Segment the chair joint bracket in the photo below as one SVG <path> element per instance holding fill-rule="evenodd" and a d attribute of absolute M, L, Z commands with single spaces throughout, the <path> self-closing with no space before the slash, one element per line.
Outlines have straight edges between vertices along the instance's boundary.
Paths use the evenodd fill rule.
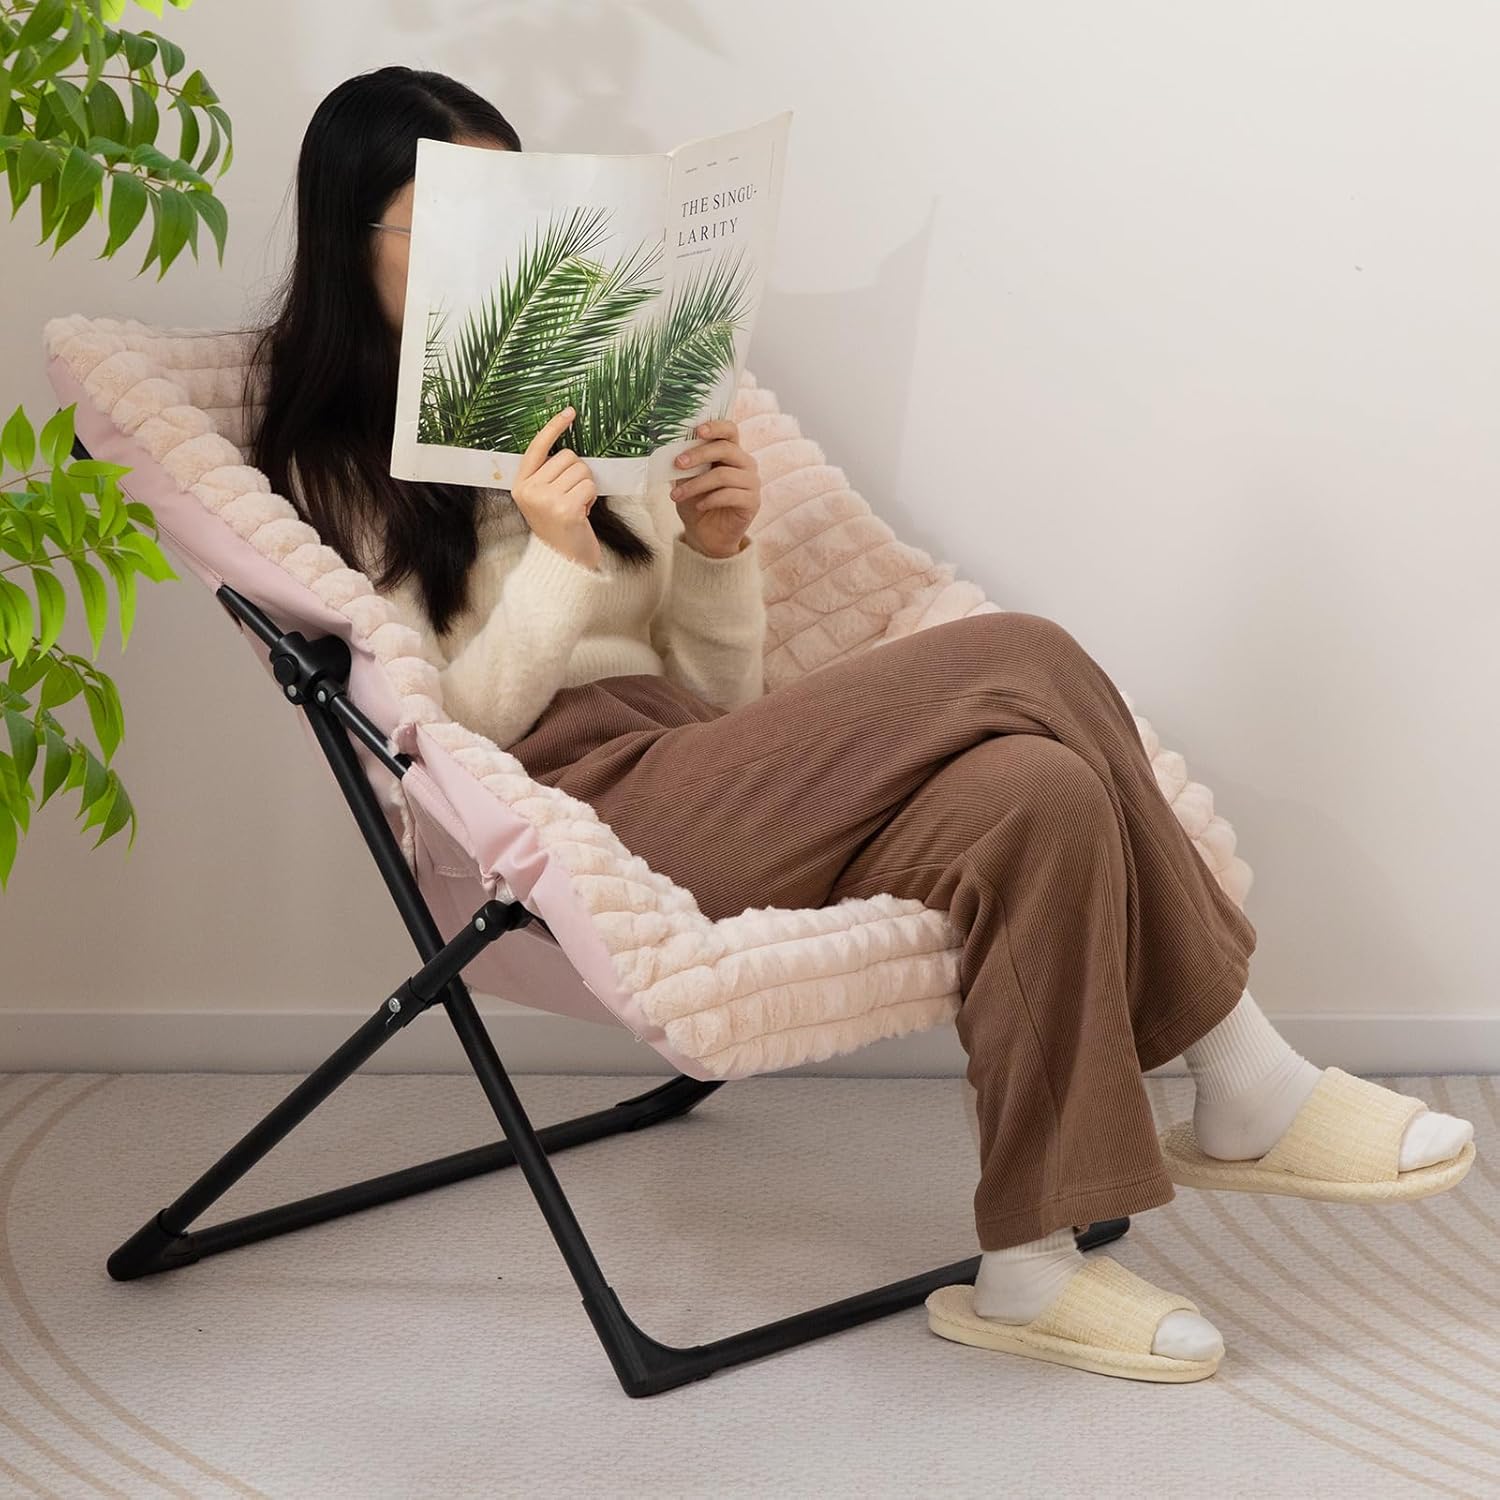
<path fill-rule="evenodd" d="M 479 952 L 506 932 L 530 920 L 531 915 L 521 903 L 490 900 L 481 905 L 461 930 L 421 969 L 397 987 L 384 1003 L 387 1031 L 400 1028 L 445 996 L 451 982 Z"/>

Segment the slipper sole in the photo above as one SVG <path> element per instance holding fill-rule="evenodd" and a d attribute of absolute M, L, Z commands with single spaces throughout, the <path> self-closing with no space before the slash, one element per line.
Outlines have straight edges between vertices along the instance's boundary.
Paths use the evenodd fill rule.
<path fill-rule="evenodd" d="M 1027 1332 L 1024 1325 L 1006 1325 L 977 1315 L 973 1309 L 973 1285 L 957 1284 L 936 1289 L 925 1301 L 931 1330 L 944 1338 L 967 1345 L 1014 1354 L 1100 1374 L 1159 1383 L 1189 1383 L 1213 1376 L 1223 1356 L 1199 1362 L 1149 1354 L 1140 1354 L 1080 1343 L 1051 1335 Z"/>
<path fill-rule="evenodd" d="M 1179 1124 L 1161 1135 L 1159 1141 L 1172 1181 L 1178 1185 L 1213 1190 L 1241 1191 L 1298 1197 L 1329 1202 L 1368 1203 L 1409 1201 L 1428 1197 L 1454 1187 L 1468 1172 L 1476 1157 L 1475 1141 L 1470 1140 L 1459 1154 L 1450 1160 L 1402 1173 L 1394 1180 L 1353 1182 L 1319 1179 L 1255 1166 L 1254 1162 L 1223 1161 L 1206 1155 L 1197 1146 L 1190 1121 Z"/>

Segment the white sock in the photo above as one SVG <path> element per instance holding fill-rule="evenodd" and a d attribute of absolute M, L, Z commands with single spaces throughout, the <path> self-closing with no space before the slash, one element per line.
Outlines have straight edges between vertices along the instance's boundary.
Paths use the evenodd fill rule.
<path fill-rule="evenodd" d="M 1196 1085 L 1193 1124 L 1196 1141 L 1206 1155 L 1225 1160 L 1255 1159 L 1265 1154 L 1283 1135 L 1321 1077 L 1322 1070 L 1306 1060 L 1282 1038 L 1246 989 L 1230 1015 L 1182 1053 Z M 1446 1160 L 1457 1154 L 1474 1134 L 1471 1122 L 1428 1110 L 1411 1120 L 1403 1137 L 1398 1169 L 1404 1171 Z"/>
<path fill-rule="evenodd" d="M 1029 1323 L 1060 1295 L 1071 1276 L 1086 1263 L 1071 1229 L 1064 1227 L 1027 1244 L 982 1252 L 974 1293 L 974 1309 L 978 1315 L 1011 1324 Z M 1179 1309 L 1166 1314 L 1159 1323 L 1152 1344 L 1153 1353 L 1179 1359 L 1209 1359 L 1224 1349 L 1219 1331 L 1203 1317 Z M 965 1112 L 978 1150 L 979 1140 L 975 1091 L 966 1078 L 963 1085 Z"/>

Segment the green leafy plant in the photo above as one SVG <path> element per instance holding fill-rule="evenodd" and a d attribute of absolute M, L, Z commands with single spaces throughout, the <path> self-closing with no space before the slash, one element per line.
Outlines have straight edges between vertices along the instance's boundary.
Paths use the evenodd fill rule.
<path fill-rule="evenodd" d="M 128 467 L 93 459 L 73 460 L 75 405 L 48 416 L 39 433 L 20 405 L 0 429 L 0 455 L 6 471 L 0 498 L 0 698 L 9 751 L 0 750 L 0 888 L 6 884 L 34 808 L 77 786 L 82 830 L 100 825 L 97 846 L 128 825 L 130 848 L 137 828 L 134 807 L 111 761 L 124 735 L 124 715 L 117 687 L 95 664 L 110 617 L 106 573 L 116 585 L 122 650 L 134 624 L 137 576 L 157 581 L 178 577 L 157 544 L 157 523 L 148 506 L 126 498 L 119 484 Z M 96 259 L 111 258 L 150 217 L 147 251 L 137 276 L 157 261 L 158 281 L 186 246 L 197 260 L 199 221 L 208 227 L 221 264 L 229 220 L 206 175 L 222 176 L 232 163 L 232 124 L 210 85 L 166 36 L 118 28 L 126 0 L 0 0 L 0 131 L 13 219 L 33 193 L 40 202 L 41 244 L 53 239 L 52 255 L 96 216 L 105 224 L 105 242 Z M 57 644 L 67 613 L 63 565 L 76 583 L 92 645 L 92 659 L 62 650 Z M 99 748 L 72 733 L 53 711 L 81 697 Z M 179 115 L 177 154 L 157 145 L 165 108 Z M 138 0 L 142 9 L 160 17 L 164 0 Z M 193 0 L 168 0 L 180 10 Z"/>
<path fill-rule="evenodd" d="M 733 363 L 735 334 L 749 308 L 749 279 L 740 259 L 718 258 L 689 277 L 655 318 L 632 321 L 639 308 L 661 295 L 648 276 L 662 252 L 660 240 L 643 245 L 611 268 L 588 256 L 606 234 L 608 211 L 576 208 L 523 244 L 517 261 L 450 343 L 443 338 L 446 310 L 429 311 L 418 427 L 418 441 L 517 454 L 552 416 L 570 404 L 578 413 L 566 436 L 567 447 L 585 457 L 642 456 L 689 432 L 714 384 Z"/>

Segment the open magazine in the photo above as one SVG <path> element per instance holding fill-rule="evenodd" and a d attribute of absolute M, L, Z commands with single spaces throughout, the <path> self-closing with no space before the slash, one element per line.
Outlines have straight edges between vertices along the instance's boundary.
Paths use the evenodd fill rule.
<path fill-rule="evenodd" d="M 729 415 L 767 274 L 778 212 L 791 110 L 748 128 L 686 143 L 667 153 L 626 155 L 517 152 L 419 138 L 390 473 L 395 477 L 509 489 L 527 444 L 552 417 L 570 405 L 578 414 L 552 451 L 566 447 L 588 462 L 599 495 L 637 494 L 664 479 L 701 472 L 672 464 L 702 421 Z"/>

